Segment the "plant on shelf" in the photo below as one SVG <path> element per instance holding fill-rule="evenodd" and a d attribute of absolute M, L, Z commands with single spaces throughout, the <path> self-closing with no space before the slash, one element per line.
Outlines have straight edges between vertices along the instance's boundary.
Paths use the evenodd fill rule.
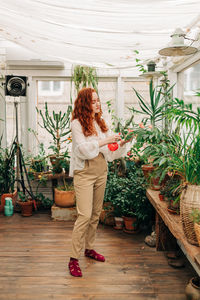
<path fill-rule="evenodd" d="M 48 162 L 47 159 L 47 155 L 45 151 L 44 144 L 45 143 L 40 142 L 38 138 L 38 133 L 32 129 L 30 128 L 28 128 L 28 132 L 32 133 L 37 141 L 38 145 L 38 154 L 30 158 L 29 167 L 30 172 L 33 172 L 37 174 L 43 172 L 48 172 L 49 170 Z"/>
<path fill-rule="evenodd" d="M 51 155 L 50 158 L 53 168 L 53 172 L 56 173 L 61 173 L 62 171 L 62 163 L 67 157 L 68 159 L 68 151 L 66 148 L 66 141 L 68 144 L 71 140 L 70 135 L 70 120 L 72 108 L 71 106 L 68 106 L 67 112 L 62 113 L 61 110 L 58 114 L 54 111 L 50 115 L 48 108 L 47 103 L 45 103 L 45 111 L 44 113 L 40 110 L 37 109 L 37 111 L 40 115 L 42 119 L 43 125 L 39 124 L 42 128 L 46 129 L 48 133 L 52 136 L 53 141 L 53 145 L 50 146 L 49 149 L 53 150 L 54 155 Z M 63 148 L 65 147 L 65 151 L 63 151 L 64 149 Z"/>
<path fill-rule="evenodd" d="M 28 175 L 30 180 L 33 180 L 37 183 L 35 192 L 34 193 L 34 204 L 35 210 L 39 210 L 46 209 L 50 208 L 53 204 L 53 200 L 52 200 L 44 195 L 41 191 L 40 193 L 39 190 L 41 186 L 44 187 L 46 186 L 48 178 L 48 174 L 43 172 L 38 175 L 37 178 L 33 175 L 30 171 Z"/>
<path fill-rule="evenodd" d="M 47 159 L 47 156 L 45 152 L 44 145 L 45 144 L 41 143 L 39 145 L 39 151 L 37 155 L 32 158 L 29 167 L 29 172 L 33 172 L 34 173 L 36 177 L 42 173 L 47 173 L 49 171 L 49 167 Z"/>
<path fill-rule="evenodd" d="M 161 189 L 160 191 L 163 196 L 164 194 L 164 198 L 168 203 L 168 210 L 170 213 L 174 213 L 179 214 L 180 206 L 180 198 L 182 190 L 182 182 L 180 177 L 178 176 L 172 176 L 165 184 Z"/>

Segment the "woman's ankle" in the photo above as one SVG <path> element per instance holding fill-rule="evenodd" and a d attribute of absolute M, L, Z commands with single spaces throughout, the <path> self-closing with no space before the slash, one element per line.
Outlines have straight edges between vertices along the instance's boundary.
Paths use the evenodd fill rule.
<path fill-rule="evenodd" d="M 78 261 L 78 259 L 71 257 L 70 256 L 70 261 Z"/>

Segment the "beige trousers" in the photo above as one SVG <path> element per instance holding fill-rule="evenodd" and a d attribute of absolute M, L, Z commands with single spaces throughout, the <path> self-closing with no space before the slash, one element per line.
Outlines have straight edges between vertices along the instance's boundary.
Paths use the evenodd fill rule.
<path fill-rule="evenodd" d="M 85 166 L 83 170 L 78 170 L 74 171 L 74 185 L 76 196 L 76 204 L 78 216 L 76 221 L 74 225 L 72 236 L 72 247 L 70 256 L 77 259 L 80 257 L 81 251 L 83 248 L 88 249 L 93 249 L 97 227 L 99 222 L 99 218 L 102 208 L 107 177 L 107 164 L 104 157 L 101 152 L 96 158 L 89 160 L 85 160 Z"/>

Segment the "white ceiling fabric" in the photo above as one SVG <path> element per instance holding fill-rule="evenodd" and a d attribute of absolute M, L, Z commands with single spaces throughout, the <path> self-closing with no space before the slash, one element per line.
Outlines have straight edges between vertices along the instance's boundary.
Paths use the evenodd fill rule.
<path fill-rule="evenodd" d="M 170 40 L 170 36 L 177 27 L 181 27 L 183 30 L 199 28 L 200 10 L 200 1 L 190 0 L 106 0 L 25 0 L 21 1 L 17 0 L 0 0 L 1 17 L 0 18 L 0 35 L 4 38 L 35 52 L 43 55 L 43 57 L 58 59 L 72 63 L 77 63 L 101 67 L 114 67 L 123 68 L 136 66 L 134 49 L 139 51 L 138 57 L 144 60 L 152 59 L 158 56 L 158 50 L 164 47 Z"/>

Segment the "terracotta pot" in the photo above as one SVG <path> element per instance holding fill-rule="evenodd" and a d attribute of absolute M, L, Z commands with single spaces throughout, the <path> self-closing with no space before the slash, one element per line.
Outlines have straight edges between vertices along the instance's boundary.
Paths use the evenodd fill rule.
<path fill-rule="evenodd" d="M 148 180 L 150 175 L 155 168 L 153 165 L 149 164 L 150 165 L 142 165 L 142 170 L 144 174 L 144 175 L 147 179 Z"/>
<path fill-rule="evenodd" d="M 195 277 L 191 278 L 187 286 L 186 287 L 185 291 L 186 297 L 187 300 L 200 300 L 200 281 L 199 277 Z"/>
<path fill-rule="evenodd" d="M 31 200 L 29 200 L 25 202 L 19 201 L 18 203 L 20 204 L 21 208 L 21 215 L 24 216 L 30 216 L 32 215 L 32 211 L 33 201 Z"/>
<path fill-rule="evenodd" d="M 145 177 L 150 185 L 150 188 L 154 190 L 160 190 L 161 186 L 161 184 L 159 184 L 160 177 L 156 177 L 156 178 L 150 176 L 155 169 L 156 168 L 152 165 L 150 164 L 148 165 L 142 165 L 142 170 L 144 174 Z"/>
<path fill-rule="evenodd" d="M 123 222 L 124 224 L 123 218 L 119 217 L 114 217 L 115 223 L 115 224 L 114 228 L 118 230 L 124 229 L 123 228 Z"/>
<path fill-rule="evenodd" d="M 160 178 L 161 177 L 155 177 L 157 178 L 152 177 L 151 180 L 151 187 L 149 187 L 153 190 L 160 190 L 161 186 L 160 182 L 159 184 Z"/>
<path fill-rule="evenodd" d="M 54 200 L 56 205 L 60 207 L 71 207 L 75 205 L 75 191 L 66 191 L 58 190 L 56 187 L 54 190 Z"/>
<path fill-rule="evenodd" d="M 127 217 L 123 216 L 123 218 L 126 230 L 133 231 L 135 231 L 139 228 L 138 227 L 137 217 Z"/>
<path fill-rule="evenodd" d="M 12 193 L 10 193 L 2 194 L 1 197 L 0 212 L 3 212 L 4 211 L 5 199 L 7 197 L 13 198 L 12 199 L 12 203 L 14 207 L 15 207 L 17 199 L 17 190 L 16 190 Z"/>
<path fill-rule="evenodd" d="M 111 202 L 105 202 L 104 201 L 103 206 L 100 216 L 100 222 L 107 225 L 112 226 L 114 226 L 115 222 L 113 214 L 114 207 L 113 209 Z"/>

